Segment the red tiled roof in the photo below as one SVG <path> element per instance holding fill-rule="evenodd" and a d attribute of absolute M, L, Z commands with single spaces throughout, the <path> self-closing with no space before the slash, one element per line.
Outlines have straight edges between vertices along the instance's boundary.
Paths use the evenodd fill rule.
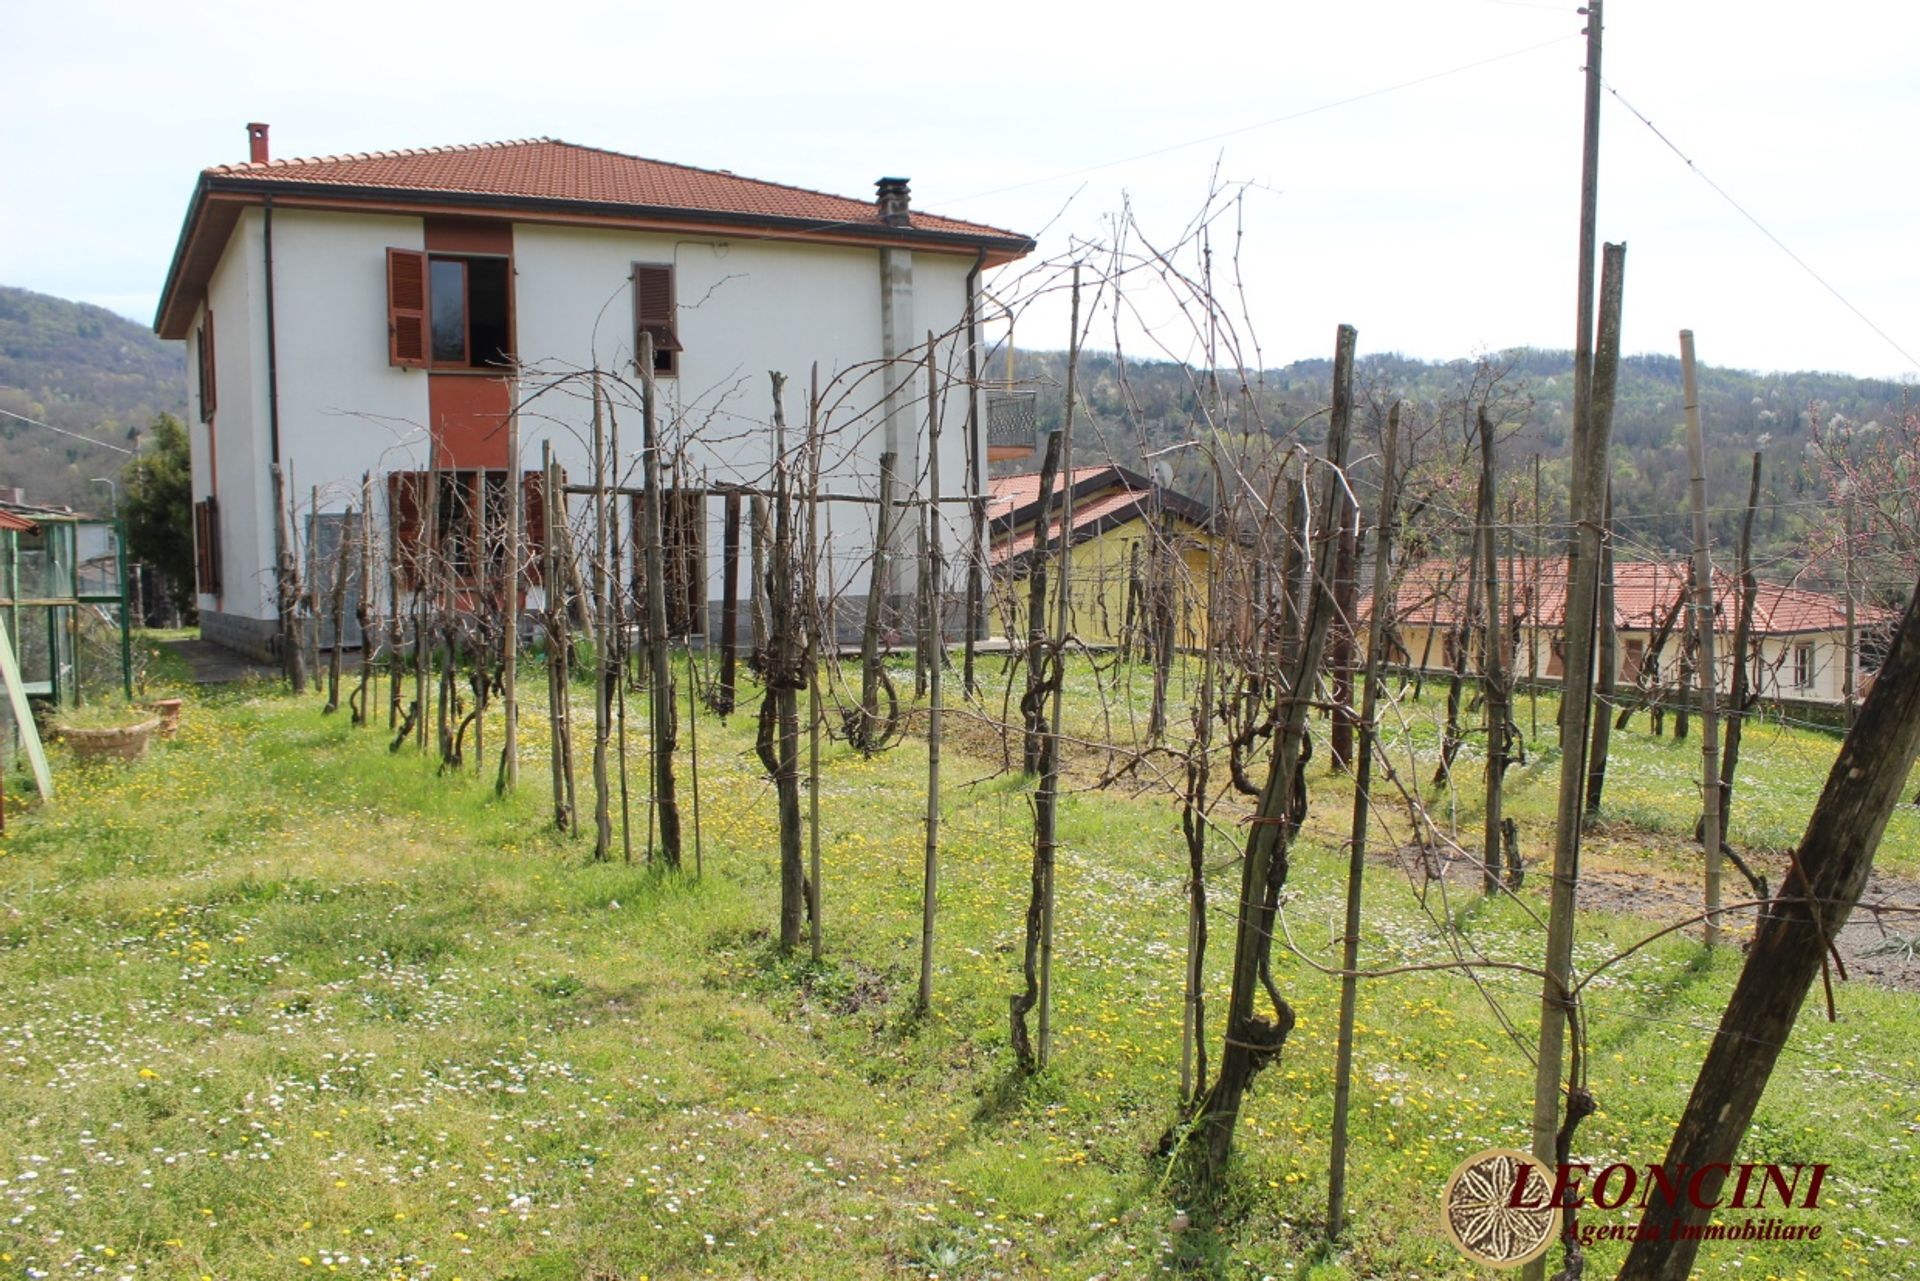
<path fill-rule="evenodd" d="M 1687 590 L 1687 562 L 1616 562 L 1614 566 L 1615 626 L 1624 630 L 1651 631 L 1660 627 Z M 1524 622 L 1555 630 L 1564 625 L 1567 560 L 1547 556 L 1535 560 L 1517 557 L 1501 560 L 1502 610 Z M 1412 567 L 1404 576 L 1394 598 L 1399 622 L 1419 626 L 1454 626 L 1459 618 L 1459 602 L 1466 589 L 1466 561 L 1437 558 Z M 1782 584 L 1761 582 L 1756 593 L 1754 623 L 1757 632 L 1770 635 L 1839 630 L 1845 626 L 1845 601 L 1832 595 Z M 1721 630 L 1731 630 L 1738 589 L 1736 577 L 1716 568 L 1714 575 L 1715 612 Z M 1891 612 L 1871 605 L 1856 604 L 1856 624 L 1862 626 L 1891 619 Z"/>
<path fill-rule="evenodd" d="M 985 252 L 988 265 L 1009 263 L 1032 251 L 1035 242 L 1013 231 L 914 210 L 903 227 L 884 220 L 874 199 L 856 199 L 545 138 L 529 139 L 212 166 L 201 173 L 163 289 L 154 327 L 165 338 L 185 338 L 194 309 L 244 207 L 273 199 L 289 206 L 430 212 L 683 231 L 724 227 L 722 234 L 860 245 L 900 244 L 953 253 Z"/>
<path fill-rule="evenodd" d="M 1076 533 L 1089 530 L 1105 518 L 1144 501 L 1147 495 L 1124 489 L 1117 489 L 1084 503 L 1076 503 L 1072 515 Z M 1035 546 L 1035 530 L 1028 528 L 1008 538 L 995 540 L 990 550 L 990 562 L 997 566 L 1030 552 Z M 1050 543 L 1060 537 L 1061 520 L 1057 516 L 1048 523 L 1047 538 Z"/>
<path fill-rule="evenodd" d="M 1060 537 L 1063 494 L 1070 485 L 1076 492 L 1072 513 L 1075 542 L 1095 535 L 1106 527 L 1160 509 L 1195 527 L 1205 524 L 1206 512 L 1191 500 L 1171 490 L 1161 490 L 1157 497 L 1151 483 L 1115 464 L 1097 464 L 1072 469 L 1070 473 L 1057 476 L 1048 514 L 1047 538 L 1050 543 Z M 990 564 L 1001 567 L 1030 553 L 1035 547 L 1040 476 L 1036 471 L 995 476 L 989 483 L 988 515 L 994 526 L 989 556 Z"/>
<path fill-rule="evenodd" d="M 38 527 L 33 521 L 4 510 L 0 510 L 0 530 L 15 532 L 30 533 L 35 531 Z"/>
<path fill-rule="evenodd" d="M 1039 498 L 1040 475 L 1037 471 L 1008 474 L 990 478 L 988 512 L 990 518 L 1001 516 L 1037 502 Z M 1061 490 L 1067 484 L 1078 484 L 1112 468 L 1107 464 L 1080 467 L 1073 469 L 1070 476 L 1056 475 L 1055 486 L 1055 503 Z"/>
<path fill-rule="evenodd" d="M 223 165 L 204 170 L 208 177 L 365 188 L 387 191 L 424 191 L 745 215 L 885 228 L 874 201 L 856 199 L 545 138 L 519 140 Z M 961 236 L 1019 240 L 1025 238 L 1003 229 L 916 211 L 910 214 L 911 229 Z"/>

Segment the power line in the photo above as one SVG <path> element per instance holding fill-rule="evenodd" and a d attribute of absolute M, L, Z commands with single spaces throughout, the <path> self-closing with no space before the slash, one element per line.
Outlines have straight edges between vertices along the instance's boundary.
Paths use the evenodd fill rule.
<path fill-rule="evenodd" d="M 91 445 L 133 456 L 137 451 L 91 437 L 4 409 L 0 409 L 0 415 L 43 428 L 84 442 Z"/>
<path fill-rule="evenodd" d="M 1648 118 L 1602 78 L 1603 87 L 1627 110 L 1649 128 L 1655 137 L 1718 195 L 1813 279 L 1868 327 L 1915 369 L 1920 369 L 1920 361 L 1844 295 L 1731 195 L 1710 177 Z"/>
<path fill-rule="evenodd" d="M 930 204 L 951 205 L 1096 172 L 1285 123 L 1418 86 L 1522 56 L 1581 37 L 1569 34 L 1515 49 L 1485 58 L 1226 130 L 1169 144 L 1147 151 L 963 196 L 934 198 Z"/>

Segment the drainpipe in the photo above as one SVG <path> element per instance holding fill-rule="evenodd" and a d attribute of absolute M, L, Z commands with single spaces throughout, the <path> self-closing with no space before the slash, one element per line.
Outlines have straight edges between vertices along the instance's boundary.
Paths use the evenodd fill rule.
<path fill-rule="evenodd" d="M 263 228 L 265 287 L 265 333 L 267 364 L 268 420 L 270 455 L 270 474 L 274 479 L 275 510 L 272 515 L 273 557 L 276 579 L 281 585 L 276 595 L 276 610 L 283 662 L 292 663 L 286 648 L 297 643 L 287 613 L 288 594 L 281 578 L 283 566 L 291 560 L 278 502 L 281 491 L 281 460 L 278 400 L 272 228 L 273 206 L 271 193 L 264 197 Z"/>
<path fill-rule="evenodd" d="M 982 472 L 983 450 L 979 420 L 977 307 L 979 275 L 985 264 L 987 250 L 980 248 L 965 281 L 968 395 L 967 418 L 967 451 L 969 510 L 972 522 L 967 588 L 967 639 L 965 649 L 964 686 L 969 695 L 975 690 L 975 642 L 984 635 L 982 562 L 985 555 L 985 503 Z"/>
<path fill-rule="evenodd" d="M 918 477 L 921 460 L 917 446 L 918 431 L 909 429 L 914 420 L 913 390 L 917 365 L 913 362 L 901 363 L 904 351 L 912 345 L 915 326 L 913 311 L 913 256 L 910 248 L 883 248 L 879 250 L 882 344 L 885 397 L 882 453 L 894 455 L 893 482 L 888 492 L 881 493 L 883 503 L 900 503 L 905 493 L 904 477 Z M 900 178 L 882 178 L 876 183 L 878 216 L 889 226 L 910 227 L 908 182 Z M 895 566 L 884 586 L 890 596 L 903 596 L 917 589 L 917 562 L 889 555 Z M 899 512 L 889 507 L 887 523 L 892 541 L 900 541 Z"/>
<path fill-rule="evenodd" d="M 271 464 L 277 468 L 281 462 L 277 388 L 277 361 L 274 294 L 273 217 L 273 200 L 271 194 L 266 194 L 264 206 L 265 333 L 267 353 L 268 413 Z"/>

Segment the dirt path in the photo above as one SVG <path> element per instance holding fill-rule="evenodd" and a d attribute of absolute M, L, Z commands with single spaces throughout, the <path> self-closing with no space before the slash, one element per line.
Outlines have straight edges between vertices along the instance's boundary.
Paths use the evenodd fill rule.
<path fill-rule="evenodd" d="M 1655 927 L 1688 921 L 1701 911 L 1702 891 L 1697 870 L 1676 863 L 1670 836 L 1617 826 L 1584 838 L 1577 901 L 1580 910 L 1640 915 Z M 1850 979 L 1906 992 L 1920 992 L 1920 956 L 1910 955 L 1901 942 L 1909 939 L 1920 950 L 1920 915 L 1912 911 L 1879 913 L 1876 906 L 1920 908 L 1920 881 L 1875 872 L 1848 922 L 1834 942 Z M 1777 889 L 1788 867 L 1787 851 L 1744 851 L 1743 856 Z M 1756 928 L 1758 907 L 1749 907 L 1723 916 L 1725 934 L 1743 949 Z M 1476 891 L 1481 877 L 1478 864 L 1461 856 L 1444 862 L 1448 884 Z M 1723 902 L 1731 903 L 1753 898 L 1752 889 L 1731 864 L 1723 877 Z M 1545 866 L 1530 863 L 1524 892 L 1544 894 Z M 1376 860 L 1397 865 L 1420 856 L 1412 850 L 1377 853 Z"/>
<path fill-rule="evenodd" d="M 181 659 L 188 667 L 196 684 L 203 685 L 232 683 L 254 678 L 274 678 L 280 673 L 278 668 L 260 663 L 208 641 L 195 637 L 160 640 L 159 644 Z"/>
<path fill-rule="evenodd" d="M 1850 978 L 1904 991 L 1920 993 L 1920 961 L 1897 942 L 1909 938 L 1920 948 L 1920 917 L 1910 912 L 1876 913 L 1876 905 L 1920 907 L 1920 881 L 1875 872 L 1835 946 Z M 1700 912 L 1702 890 L 1697 877 L 1666 866 L 1620 866 L 1616 855 L 1583 872 L 1578 905 L 1591 910 L 1634 913 L 1664 924 L 1684 920 Z M 1787 851 L 1758 851 L 1747 855 L 1772 888 L 1778 888 L 1790 865 Z M 1744 946 L 1756 927 L 1758 908 L 1748 908 L 1724 917 L 1727 934 Z M 1723 880 L 1723 901 L 1732 902 L 1754 897 L 1751 888 L 1737 870 L 1728 865 Z"/>

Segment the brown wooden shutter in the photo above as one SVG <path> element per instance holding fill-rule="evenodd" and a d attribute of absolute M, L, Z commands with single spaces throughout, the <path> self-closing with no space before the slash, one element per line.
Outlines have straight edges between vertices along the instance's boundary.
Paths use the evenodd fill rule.
<path fill-rule="evenodd" d="M 193 504 L 196 563 L 196 590 L 202 594 L 212 594 L 207 502 L 203 501 Z"/>
<path fill-rule="evenodd" d="M 635 349 L 637 355 L 642 334 L 651 333 L 658 353 L 656 372 L 674 372 L 677 366 L 676 354 L 684 350 L 677 339 L 672 267 L 636 265 L 633 269 L 632 280 L 635 314 Z"/>
<path fill-rule="evenodd" d="M 423 251 L 389 248 L 387 253 L 388 313 L 390 365 L 406 368 L 425 368 L 428 363 L 428 341 L 427 256 Z"/>
<path fill-rule="evenodd" d="M 201 327 L 197 347 L 201 421 L 211 421 L 217 406 L 217 379 L 216 375 L 214 313 L 208 307 Z"/>
<path fill-rule="evenodd" d="M 222 548 L 217 497 L 210 495 L 205 501 L 207 529 L 210 593 L 217 596 L 223 592 Z"/>
<path fill-rule="evenodd" d="M 401 567 L 403 582 L 410 587 L 416 583 L 422 531 L 422 501 L 426 474 L 418 472 L 395 472 L 388 475 L 388 502 L 389 526 L 393 555 Z"/>
<path fill-rule="evenodd" d="M 221 590 L 219 531 L 217 499 L 210 496 L 194 505 L 194 532 L 196 559 L 196 588 L 199 593 L 218 596 Z"/>

